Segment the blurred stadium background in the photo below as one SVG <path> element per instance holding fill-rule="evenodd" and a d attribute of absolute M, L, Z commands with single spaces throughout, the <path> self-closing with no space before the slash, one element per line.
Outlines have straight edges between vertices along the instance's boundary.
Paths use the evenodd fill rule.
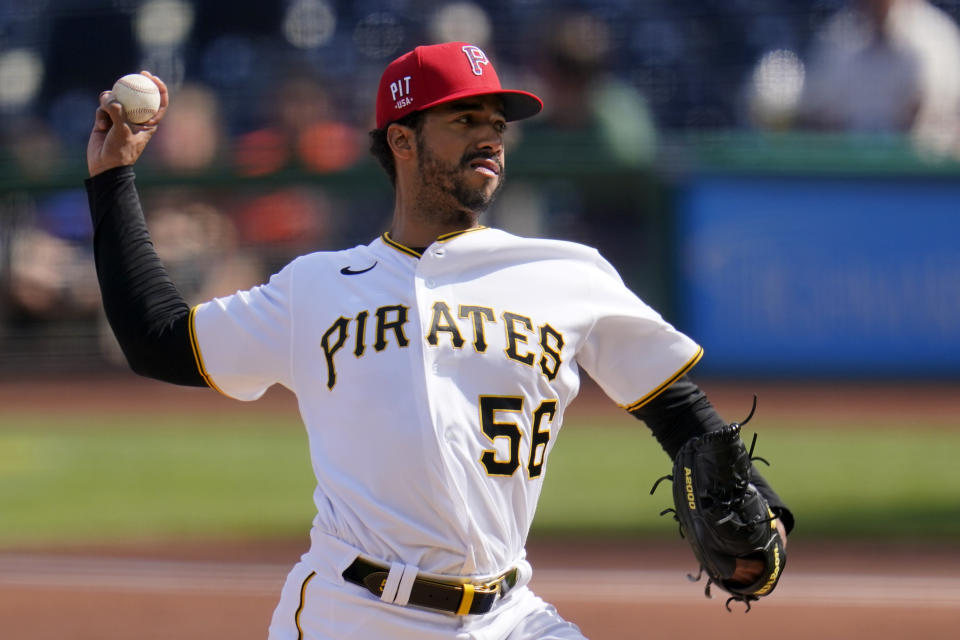
<path fill-rule="evenodd" d="M 102 580 L 99 559 L 64 583 L 62 562 L 18 553 L 95 551 L 180 557 L 199 539 L 203 557 L 277 561 L 269 575 L 280 577 L 302 546 L 310 517 L 310 471 L 302 428 L 285 395 L 242 406 L 215 395 L 135 379 L 122 361 L 101 311 L 92 258 L 84 153 L 98 94 L 122 75 L 147 68 L 166 79 L 173 104 L 136 173 L 157 249 L 190 303 L 256 285 L 298 253 L 367 243 L 389 223 L 393 192 L 366 150 L 377 80 L 387 61 L 420 43 L 462 39 L 484 47 L 506 85 L 533 89 L 546 100 L 542 116 L 510 127 L 507 185 L 485 222 L 519 233 L 572 239 L 598 247 L 636 292 L 706 348 L 695 372 L 726 419 L 743 418 L 752 392 L 760 390 L 759 453 L 776 463 L 768 475 L 801 518 L 791 542 L 793 568 L 777 596 L 746 623 L 788 637 L 955 637 L 959 517 L 956 416 L 960 407 L 960 34 L 960 0 L 508 0 L 445 2 L 426 0 L 0 0 L 0 629 L 29 638 L 116 638 L 149 620 L 144 637 L 211 637 L 210 629 L 168 630 L 160 622 L 239 628 L 231 637 L 259 637 L 276 595 L 271 576 L 254 610 L 243 599 L 194 611 L 198 593 L 185 591 L 179 615 L 158 613 L 164 588 Z M 631 417 L 588 401 L 575 403 L 564 445 L 555 449 L 533 537 L 626 537 L 606 558 L 617 570 L 665 566 L 691 568 L 672 523 L 655 516 L 667 497 L 645 495 L 668 461 Z M 579 602 L 579 620 L 598 637 L 635 637 L 634 615 L 675 628 L 657 595 L 665 583 L 658 573 L 646 592 L 629 576 L 629 606 Z M 824 593 L 824 574 L 880 574 L 875 592 L 843 583 Z M 743 626 L 702 618 L 714 637 L 743 637 Z M 117 606 L 111 587 L 146 593 L 145 604 Z M 280 552 L 229 545 L 226 540 L 280 541 Z M 857 610 L 838 623 L 821 608 L 848 601 Z M 577 542 L 554 556 L 563 567 L 597 562 L 577 560 Z M 129 620 L 111 637 L 102 626 L 122 609 Z M 677 598 L 686 622 L 699 586 Z M 641 560 L 642 543 L 669 537 Z M 576 608 L 576 598 L 545 589 L 545 593 Z M 849 544 L 827 554 L 830 537 Z M 602 631 L 618 619 L 627 631 Z M 892 576 L 921 574 L 910 585 Z"/>
<path fill-rule="evenodd" d="M 90 253 L 90 226 L 82 185 L 84 148 L 98 94 L 121 75 L 147 67 L 167 80 L 173 95 L 168 117 L 137 170 L 158 249 L 191 302 L 252 286 L 299 252 L 367 243 L 388 221 L 392 192 L 365 150 L 376 83 L 385 62 L 419 43 L 461 38 L 481 45 L 496 62 L 505 84 L 532 88 L 546 98 L 545 114 L 511 129 L 509 182 L 488 222 L 524 234 L 569 238 L 599 247 L 639 294 L 707 347 L 701 372 L 713 376 L 953 378 L 960 374 L 960 253 L 956 248 L 960 45 L 953 31 L 960 1 L 933 1 L 946 23 L 918 38 L 905 27 L 887 51 L 869 52 L 859 80 L 823 79 L 825 41 L 858 42 L 865 38 L 862 24 L 835 17 L 855 7 L 890 4 L 881 0 L 646 0 L 444 2 L 405 0 L 240 2 L 220 0 L 9 0 L 0 4 L 0 376 L 122 369 L 101 315 Z M 854 113 L 845 119 L 814 113 L 818 85 L 821 104 Z"/>

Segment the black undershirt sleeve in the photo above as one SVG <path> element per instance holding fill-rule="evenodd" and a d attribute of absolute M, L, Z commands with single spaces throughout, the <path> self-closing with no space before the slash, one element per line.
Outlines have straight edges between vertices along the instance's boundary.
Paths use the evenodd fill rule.
<path fill-rule="evenodd" d="M 135 176 L 132 167 L 117 167 L 85 180 L 94 231 L 94 258 L 105 312 L 110 325 L 132 370 L 140 375 L 176 384 L 192 386 L 208 386 L 200 372 L 189 335 L 189 307 L 169 277 L 155 250 L 149 235 L 134 181 Z"/>
<path fill-rule="evenodd" d="M 682 446 L 689 439 L 720 428 L 726 425 L 701 389 L 687 376 L 683 376 L 645 405 L 630 412 L 636 417 L 644 421 L 670 458 L 674 459 Z M 772 511 L 780 518 L 788 534 L 794 527 L 794 516 L 754 466 L 752 470 L 753 483 L 768 502 Z"/>

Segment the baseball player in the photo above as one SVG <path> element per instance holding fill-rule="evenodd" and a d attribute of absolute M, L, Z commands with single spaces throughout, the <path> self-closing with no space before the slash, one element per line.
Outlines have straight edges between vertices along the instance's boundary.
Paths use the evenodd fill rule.
<path fill-rule="evenodd" d="M 262 285 L 188 308 L 153 250 L 136 191 L 132 167 L 159 125 L 168 102 L 166 87 L 150 73 L 163 95 L 160 113 L 142 126 L 129 125 L 109 91 L 102 93 L 87 151 L 90 176 L 86 183 L 95 232 L 95 258 L 106 314 L 131 367 L 139 374 L 183 385 L 206 386 L 235 399 L 254 400 L 277 382 L 296 393 L 317 481 L 310 548 L 289 573 L 269 629 L 269 639 L 579 639 L 583 633 L 527 588 L 532 572 L 523 548 L 566 409 L 578 393 L 580 368 L 589 372 L 613 401 L 645 421 L 671 457 L 687 439 L 724 424 L 703 394 L 686 376 L 703 350 L 630 292 L 612 267 L 594 249 L 568 242 L 523 238 L 480 225 L 480 217 L 504 182 L 504 135 L 510 122 L 535 115 L 543 105 L 533 93 L 502 88 L 490 59 L 478 47 L 460 42 L 419 47 L 388 64 L 379 84 L 371 149 L 395 185 L 395 207 L 389 229 L 366 245 L 298 257 Z M 793 526 L 789 510 L 761 479 L 758 483 L 784 528 Z M 748 580 L 753 568 L 744 560 L 737 569 Z"/>

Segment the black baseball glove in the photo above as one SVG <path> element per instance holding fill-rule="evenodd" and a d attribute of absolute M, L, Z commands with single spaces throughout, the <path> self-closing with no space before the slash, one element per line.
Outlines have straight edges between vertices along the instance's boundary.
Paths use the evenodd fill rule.
<path fill-rule="evenodd" d="M 705 571 L 708 577 L 704 595 L 710 598 L 710 586 L 714 584 L 731 594 L 725 604 L 729 611 L 731 601 L 743 601 L 749 611 L 751 602 L 770 594 L 777 584 L 786 562 L 784 542 L 776 525 L 776 519 L 766 500 L 751 482 L 752 460 L 767 461 L 752 455 L 756 439 L 755 435 L 749 453 L 740 437 L 741 424 L 733 423 L 721 429 L 691 439 L 684 444 L 674 459 L 673 474 L 659 478 L 651 490 L 651 495 L 663 479 L 673 480 L 674 509 L 666 509 L 661 514 L 673 513 L 680 526 L 680 533 L 690 544 L 700 566 L 700 573 L 690 580 L 699 580 Z M 762 562 L 763 569 L 758 578 L 749 584 L 734 581 L 734 573 L 738 557 Z M 743 425 L 753 416 L 752 410 Z"/>

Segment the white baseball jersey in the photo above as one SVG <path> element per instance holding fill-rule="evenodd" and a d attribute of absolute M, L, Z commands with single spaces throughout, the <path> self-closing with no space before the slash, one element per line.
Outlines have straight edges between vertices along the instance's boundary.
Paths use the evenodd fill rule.
<path fill-rule="evenodd" d="M 408 563 L 428 572 L 453 575 L 492 575 L 506 570 L 523 557 L 526 538 L 565 411 L 579 390 L 579 366 L 589 373 L 614 401 L 628 410 L 642 405 L 694 365 L 702 353 L 699 346 L 675 329 L 625 287 L 615 270 L 593 249 L 570 242 L 520 238 L 495 229 L 481 228 L 442 236 L 421 255 L 384 235 L 368 245 L 335 252 L 317 252 L 296 259 L 262 286 L 199 305 L 193 310 L 192 337 L 202 372 L 211 386 L 231 397 L 252 401 L 277 382 L 295 392 L 308 435 L 313 468 L 316 475 L 314 541 L 331 535 L 382 561 Z"/>

